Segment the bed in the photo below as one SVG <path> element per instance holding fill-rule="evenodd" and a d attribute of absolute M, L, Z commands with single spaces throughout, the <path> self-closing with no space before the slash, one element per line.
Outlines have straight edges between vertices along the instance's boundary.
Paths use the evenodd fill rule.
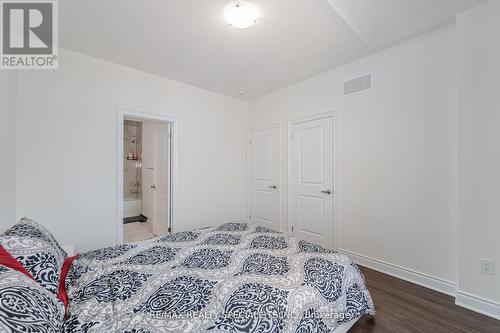
<path fill-rule="evenodd" d="M 141 242 L 106 248 L 80 254 L 68 267 L 67 275 L 59 282 L 65 285 L 68 303 L 62 326 L 63 332 L 110 332 L 133 333 L 188 332 L 326 332 L 345 333 L 362 315 L 375 315 L 372 299 L 360 270 L 348 257 L 316 245 L 267 228 L 246 223 L 227 223 L 193 231 L 181 232 Z"/>

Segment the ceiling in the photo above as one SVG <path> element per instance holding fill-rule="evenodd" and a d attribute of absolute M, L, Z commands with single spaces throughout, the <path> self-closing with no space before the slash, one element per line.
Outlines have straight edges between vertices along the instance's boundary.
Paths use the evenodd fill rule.
<path fill-rule="evenodd" d="M 231 0 L 65 0 L 59 2 L 60 22 L 60 45 L 65 48 L 237 98 L 249 100 L 329 70 L 366 55 L 376 50 L 435 28 L 453 20 L 456 14 L 485 0 L 246 0 L 258 8 L 261 16 L 256 25 L 246 30 L 237 30 L 227 24 L 223 17 L 223 9 Z M 236 95 L 238 90 L 246 91 L 245 95 Z"/>

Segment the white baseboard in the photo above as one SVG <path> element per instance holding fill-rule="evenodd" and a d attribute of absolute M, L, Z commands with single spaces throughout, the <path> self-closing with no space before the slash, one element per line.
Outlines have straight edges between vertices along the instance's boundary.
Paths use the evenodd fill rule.
<path fill-rule="evenodd" d="M 338 249 L 339 252 L 347 255 L 357 263 L 368 268 L 390 275 L 415 284 L 455 297 L 455 304 L 462 307 L 481 314 L 500 320 L 500 304 L 490 300 L 458 290 L 457 284 L 452 282 L 448 281 L 409 269 L 375 259 L 343 249 Z"/>
<path fill-rule="evenodd" d="M 456 305 L 460 306 L 465 308 L 482 314 L 500 320 L 500 304 L 496 302 L 489 300 L 485 299 L 481 297 L 464 292 L 459 290 L 456 296 Z"/>
<path fill-rule="evenodd" d="M 343 249 L 338 249 L 338 251 L 347 255 L 353 259 L 357 263 L 361 265 L 398 278 L 436 291 L 442 293 L 455 297 L 457 294 L 457 284 L 440 278 L 439 278 L 412 270 L 359 254 Z"/>

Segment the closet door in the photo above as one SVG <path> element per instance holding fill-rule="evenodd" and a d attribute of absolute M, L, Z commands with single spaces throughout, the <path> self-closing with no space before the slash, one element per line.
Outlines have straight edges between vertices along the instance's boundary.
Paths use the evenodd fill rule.
<path fill-rule="evenodd" d="M 334 194 L 333 179 L 333 115 L 304 121 L 292 122 L 290 128 L 290 163 L 289 167 L 290 179 L 290 195 L 289 200 L 290 210 L 290 229 L 299 238 L 310 241 L 329 248 L 333 248 L 333 198 Z"/>
<path fill-rule="evenodd" d="M 249 140 L 249 218 L 251 222 L 280 231 L 280 225 L 280 147 L 279 143 L 280 129 L 278 127 L 269 129 L 250 132 Z"/>

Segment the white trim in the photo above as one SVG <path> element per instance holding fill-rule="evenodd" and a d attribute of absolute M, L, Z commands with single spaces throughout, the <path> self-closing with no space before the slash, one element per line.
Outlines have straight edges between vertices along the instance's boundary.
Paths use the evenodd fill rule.
<path fill-rule="evenodd" d="M 337 216 L 337 207 L 339 207 L 339 202 L 337 196 L 338 193 L 340 193 L 339 186 L 337 182 L 337 175 L 341 175 L 341 172 L 336 162 L 337 160 L 337 156 L 340 156 L 340 146 L 337 135 L 337 126 L 338 121 L 337 116 L 337 112 L 336 110 L 332 112 L 333 114 L 333 234 L 333 249 L 336 250 L 339 243 L 339 236 L 338 225 L 334 222 L 338 221 Z"/>
<path fill-rule="evenodd" d="M 481 297 L 458 290 L 457 292 L 455 304 L 462 307 L 481 314 L 500 320 L 500 303 L 495 302 Z"/>
<path fill-rule="evenodd" d="M 478 296 L 458 290 L 457 284 L 446 280 L 399 266 L 365 256 L 354 252 L 343 249 L 338 249 L 339 252 L 347 255 L 357 263 L 363 266 L 430 289 L 455 297 L 455 303 L 456 305 L 481 314 L 500 320 L 500 303 Z"/>
<path fill-rule="evenodd" d="M 276 128 L 281 130 L 281 124 L 279 123 L 274 123 L 266 126 L 262 126 L 254 128 L 250 128 L 247 132 L 248 133 L 254 133 L 268 130 L 275 129 L 277 129 Z"/>
<path fill-rule="evenodd" d="M 292 138 L 291 134 L 293 126 L 299 124 L 306 122 L 323 119 L 331 117 L 333 121 L 332 130 L 333 131 L 332 136 L 333 144 L 332 142 L 333 152 L 332 156 L 333 160 L 332 166 L 333 194 L 332 202 L 333 208 L 332 220 L 333 225 L 332 228 L 333 232 L 332 239 L 332 248 L 336 250 L 336 222 L 335 224 L 337 194 L 336 179 L 336 147 L 336 113 L 336 109 L 331 111 L 325 112 L 314 115 L 297 118 L 288 120 L 287 141 L 287 154 L 288 158 L 287 163 L 287 189 L 288 211 L 287 232 L 293 234 L 291 230 L 291 222 L 290 224 L 292 213 L 292 198 L 291 191 L 292 187 L 291 170 L 292 159 L 291 161 Z"/>
<path fill-rule="evenodd" d="M 419 272 L 383 261 L 375 259 L 350 251 L 343 249 L 338 249 L 338 251 L 349 256 L 357 263 L 361 265 L 375 270 L 398 278 L 451 296 L 455 297 L 457 293 L 457 284 L 443 279 Z"/>
<path fill-rule="evenodd" d="M 288 122 L 289 124 L 289 129 L 291 124 L 292 125 L 299 124 L 311 121 L 323 119 L 331 117 L 334 117 L 336 113 L 336 110 L 331 110 L 333 111 L 324 112 L 317 114 L 309 116 L 302 117 L 290 119 Z"/>
<path fill-rule="evenodd" d="M 162 121 L 171 123 L 172 136 L 171 147 L 172 151 L 171 180 L 171 194 L 170 198 L 172 207 L 171 212 L 171 217 L 170 226 L 173 233 L 176 229 L 178 220 L 178 130 L 178 123 L 176 117 L 168 115 L 157 114 L 128 109 L 127 108 L 117 107 L 117 114 L 116 133 L 117 143 L 116 170 L 117 179 L 116 180 L 116 214 L 117 218 L 116 223 L 116 245 L 123 244 L 123 162 L 123 124 L 125 117 L 130 118 L 136 118 L 140 120 Z"/>
<path fill-rule="evenodd" d="M 251 188 L 250 184 L 251 184 L 250 166 L 251 158 L 250 156 L 251 152 L 250 145 L 251 135 L 255 133 L 268 130 L 277 129 L 278 131 L 278 137 L 279 155 L 278 159 L 279 159 L 278 165 L 279 171 L 279 177 L 278 181 L 279 185 L 279 231 L 283 231 L 281 229 L 282 211 L 282 198 L 283 194 L 282 187 L 282 169 L 281 171 L 282 163 L 282 145 L 281 147 L 282 139 L 282 128 L 280 123 L 274 123 L 270 125 L 254 128 L 247 130 L 246 147 L 247 152 L 246 175 L 246 215 L 244 220 L 249 220 L 249 216 L 251 212 L 250 194 Z"/>

